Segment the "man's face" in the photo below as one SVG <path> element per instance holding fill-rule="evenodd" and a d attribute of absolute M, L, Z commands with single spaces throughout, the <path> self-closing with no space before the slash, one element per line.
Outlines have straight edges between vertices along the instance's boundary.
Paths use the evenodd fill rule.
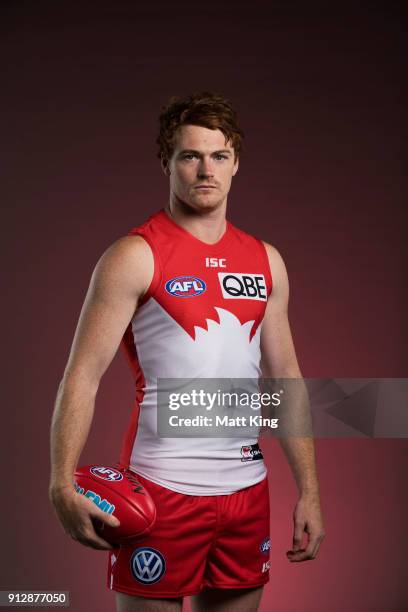
<path fill-rule="evenodd" d="M 225 144 L 225 136 L 219 129 L 213 130 L 204 127 L 193 125 L 184 125 L 179 128 L 175 135 L 175 146 L 173 154 L 165 171 L 170 177 L 170 190 L 179 200 L 198 211 L 207 211 L 217 209 L 223 204 L 230 189 L 232 178 L 238 170 L 238 159 L 234 163 L 234 150 L 229 142 Z"/>

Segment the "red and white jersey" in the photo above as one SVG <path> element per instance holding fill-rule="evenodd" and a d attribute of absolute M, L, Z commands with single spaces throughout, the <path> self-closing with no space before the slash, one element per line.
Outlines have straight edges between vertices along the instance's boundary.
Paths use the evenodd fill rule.
<path fill-rule="evenodd" d="M 266 469 L 255 438 L 165 438 L 157 435 L 157 379 L 245 378 L 257 380 L 260 375 L 260 332 L 268 297 L 272 289 L 272 281 L 266 249 L 260 240 L 240 230 L 227 221 L 226 231 L 218 242 L 210 245 L 200 240 L 172 220 L 163 208 L 140 226 L 132 229 L 128 235 L 141 235 L 150 246 L 154 257 L 154 273 L 151 283 L 123 337 L 122 343 L 134 374 L 136 385 L 135 405 L 120 456 L 120 466 L 131 469 L 152 481 L 180 493 L 195 495 L 226 495 L 265 479 Z"/>

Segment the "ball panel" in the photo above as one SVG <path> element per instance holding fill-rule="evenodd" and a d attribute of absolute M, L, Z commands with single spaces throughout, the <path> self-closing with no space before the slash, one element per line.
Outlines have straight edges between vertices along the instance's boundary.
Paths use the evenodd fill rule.
<path fill-rule="evenodd" d="M 114 468 L 102 466 L 82 466 L 75 471 L 75 487 L 78 493 L 85 495 L 90 499 L 102 510 L 117 517 L 121 524 L 116 529 L 105 524 L 97 529 L 105 539 L 113 543 L 117 543 L 146 535 L 152 530 L 156 517 L 156 510 L 155 505 L 149 493 L 137 479 L 137 475 L 126 470 L 118 470 Z"/>

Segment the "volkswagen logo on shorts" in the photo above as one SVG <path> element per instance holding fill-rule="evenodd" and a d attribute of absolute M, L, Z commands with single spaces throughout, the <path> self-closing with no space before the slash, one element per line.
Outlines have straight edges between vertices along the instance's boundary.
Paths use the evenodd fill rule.
<path fill-rule="evenodd" d="M 132 574 L 136 580 L 146 585 L 155 583 L 159 581 L 165 572 L 165 560 L 162 554 L 156 549 L 148 547 L 143 547 L 135 550 L 132 555 L 130 562 L 131 570 Z"/>
<path fill-rule="evenodd" d="M 165 287 L 166 291 L 171 295 L 177 297 L 194 297 L 206 292 L 206 284 L 202 279 L 192 276 L 179 276 L 166 282 Z"/>
<path fill-rule="evenodd" d="M 112 482 L 119 481 L 123 479 L 122 473 L 117 470 L 113 468 L 100 466 L 95 466 L 90 469 L 91 473 L 99 478 Z"/>

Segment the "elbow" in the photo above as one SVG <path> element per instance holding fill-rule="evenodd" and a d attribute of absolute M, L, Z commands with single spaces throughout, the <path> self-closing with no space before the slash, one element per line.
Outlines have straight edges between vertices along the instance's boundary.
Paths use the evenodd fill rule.
<path fill-rule="evenodd" d="M 62 394 L 76 392 L 79 390 L 83 393 L 92 396 L 96 396 L 100 382 L 100 377 L 93 375 L 88 371 L 82 370 L 78 368 L 72 368 L 70 369 L 66 369 L 60 382 L 58 388 L 58 394 Z"/>

